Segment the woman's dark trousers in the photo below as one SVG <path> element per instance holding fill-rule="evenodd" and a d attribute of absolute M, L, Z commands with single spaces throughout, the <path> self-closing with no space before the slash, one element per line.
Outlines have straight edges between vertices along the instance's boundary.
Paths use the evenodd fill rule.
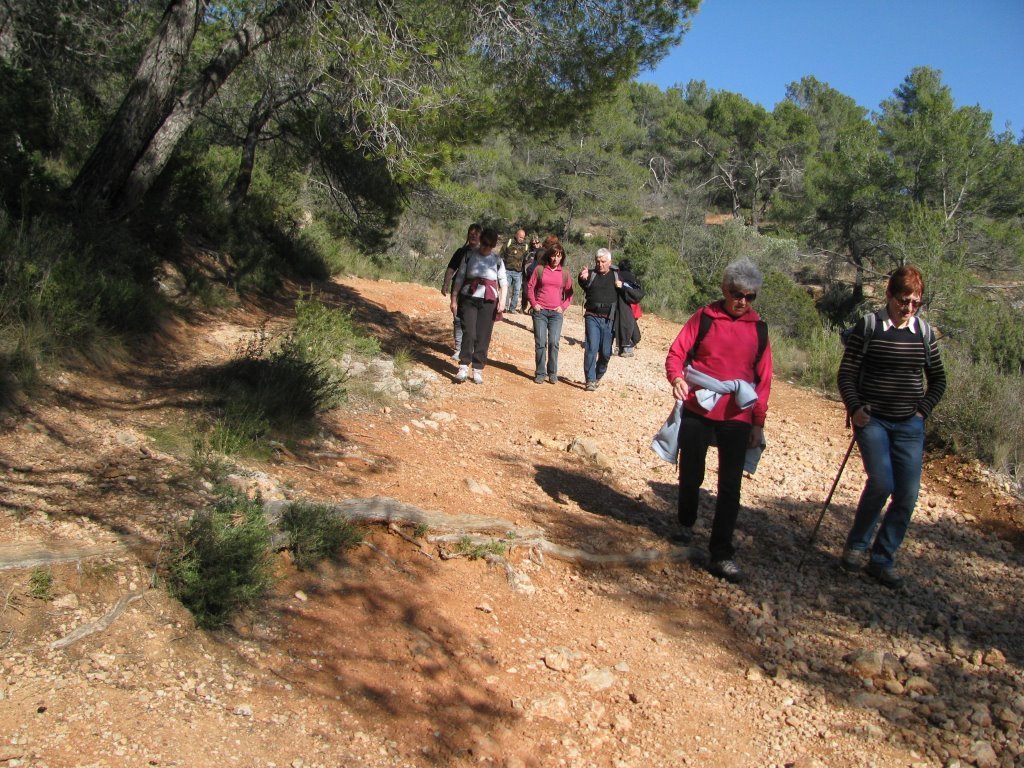
<path fill-rule="evenodd" d="M 459 361 L 461 365 L 469 365 L 472 361 L 472 367 L 477 370 L 483 370 L 487 361 L 487 356 L 495 319 L 496 302 L 476 298 L 464 297 L 460 303 L 463 325 L 463 338 Z"/>
<path fill-rule="evenodd" d="M 683 408 L 679 439 L 680 450 L 678 515 L 681 526 L 692 527 L 697 519 L 700 488 L 704 480 L 707 449 L 711 444 L 717 444 L 719 459 L 717 499 L 709 544 L 709 550 L 712 561 L 731 559 L 734 553 L 732 538 L 739 511 L 742 474 L 751 427 L 749 423 L 737 421 L 713 421 Z"/>

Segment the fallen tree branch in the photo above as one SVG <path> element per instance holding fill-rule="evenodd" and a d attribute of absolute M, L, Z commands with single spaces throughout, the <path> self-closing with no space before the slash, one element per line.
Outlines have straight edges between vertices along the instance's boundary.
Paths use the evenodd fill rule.
<path fill-rule="evenodd" d="M 388 531 L 398 536 L 401 538 L 417 547 L 418 551 L 430 559 L 434 559 L 432 555 L 426 551 L 421 541 L 406 533 L 395 523 L 388 523 Z"/>
<path fill-rule="evenodd" d="M 98 620 L 89 624 L 83 625 L 77 628 L 68 635 L 49 644 L 49 650 L 62 649 L 87 636 L 107 629 L 120 614 L 132 603 L 141 598 L 147 593 L 144 591 L 126 594 L 120 598 L 114 608 Z"/>

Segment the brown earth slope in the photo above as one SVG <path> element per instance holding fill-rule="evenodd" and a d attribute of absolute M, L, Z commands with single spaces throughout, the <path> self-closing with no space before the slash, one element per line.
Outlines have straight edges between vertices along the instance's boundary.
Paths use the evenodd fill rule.
<path fill-rule="evenodd" d="M 671 403 L 661 365 L 677 327 L 648 316 L 635 358 L 615 359 L 599 392 L 582 390 L 582 326 L 577 307 L 566 318 L 559 385 L 533 383 L 530 318 L 515 314 L 497 328 L 483 386 L 452 383 L 449 313 L 436 289 L 345 278 L 326 287 L 323 299 L 349 308 L 379 335 L 388 351 L 407 349 L 424 383 L 420 395 L 387 407 L 340 409 L 327 415 L 317 433 L 291 444 L 267 463 L 242 462 L 235 475 L 272 497 L 328 501 L 385 496 L 436 514 L 501 518 L 570 551 L 602 555 L 654 552 L 646 565 L 596 566 L 554 556 L 524 541 L 507 555 L 510 569 L 480 560 L 440 558 L 444 545 L 372 524 L 366 545 L 312 573 L 299 573 L 282 553 L 278 585 L 266 607 L 218 633 L 203 633 L 153 579 L 167 530 L 210 502 L 210 488 L 190 467 L 187 454 L 153 438 L 197 417 L 204 398 L 195 384 L 257 326 L 287 323 L 287 305 L 250 307 L 168 328 L 150 357 L 107 372 L 70 371 L 54 376 L 43 397 L 6 419 L 0 439 L 0 766 L 852 766 L 1021 765 L 1024 706 L 1021 506 L 973 468 L 944 458 L 929 462 L 918 512 L 900 559 L 908 589 L 893 594 L 834 565 L 863 477 L 855 453 L 803 568 L 796 567 L 849 439 L 838 404 L 778 381 L 772 393 L 767 450 L 757 474 L 745 481 L 738 558 L 751 578 L 737 587 L 714 580 L 698 564 L 710 517 L 698 524 L 695 552 L 675 550 L 666 541 L 674 517 L 675 471 L 647 448 Z M 52 600 L 33 598 L 31 580 L 42 566 L 53 574 Z M 588 457 L 565 450 L 576 438 L 589 438 L 598 452 Z"/>

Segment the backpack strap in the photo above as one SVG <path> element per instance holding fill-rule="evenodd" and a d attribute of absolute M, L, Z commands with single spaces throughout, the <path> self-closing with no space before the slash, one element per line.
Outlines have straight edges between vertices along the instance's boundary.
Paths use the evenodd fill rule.
<path fill-rule="evenodd" d="M 689 351 L 683 366 L 684 371 L 693 361 L 700 344 L 709 331 L 713 322 L 713 318 L 705 312 L 702 307 L 697 335 Z"/>
<path fill-rule="evenodd" d="M 767 323 L 763 320 L 756 321 L 758 341 L 758 346 L 754 361 L 755 383 L 760 383 L 756 372 L 759 364 L 766 350 L 768 343 L 768 328 Z"/>
<path fill-rule="evenodd" d="M 864 316 L 864 329 L 862 349 L 861 353 L 862 359 L 866 355 L 870 342 L 873 337 L 877 323 L 877 317 L 874 311 Z"/>
<path fill-rule="evenodd" d="M 931 342 L 933 338 L 933 333 L 930 324 L 924 319 L 920 317 L 916 317 L 921 333 L 925 356 L 925 369 L 931 368 L 932 364 L 931 346 Z"/>

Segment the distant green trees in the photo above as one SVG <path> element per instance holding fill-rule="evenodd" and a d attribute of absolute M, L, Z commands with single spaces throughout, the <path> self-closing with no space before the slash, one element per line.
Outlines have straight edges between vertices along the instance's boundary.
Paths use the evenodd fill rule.
<path fill-rule="evenodd" d="M 191 249 L 227 254 L 225 276 L 233 289 L 273 291 L 289 267 L 320 278 L 344 263 L 380 275 L 390 270 L 419 280 L 436 280 L 470 222 L 561 235 L 574 268 L 602 244 L 630 260 L 647 288 L 646 306 L 679 317 L 715 295 L 722 265 L 739 254 L 753 255 L 771 279 L 764 312 L 793 345 L 812 344 L 816 380 L 825 382 L 831 332 L 876 300 L 892 267 L 909 262 L 922 267 L 929 282 L 925 310 L 964 372 L 1000 376 L 1011 400 L 1024 365 L 1021 307 L 1024 264 L 1024 148 L 1018 135 L 991 130 L 991 115 L 979 106 L 959 106 L 937 70 L 916 67 L 873 112 L 811 75 L 788 85 L 786 99 L 770 109 L 696 81 L 663 90 L 630 81 L 639 68 L 653 64 L 684 34 L 699 0 L 551 0 L 520 6 L 411 0 L 382 4 L 305 0 L 275 2 L 186 0 L 7 0 L 0 10 L 0 364 L 26 382 L 37 358 L 80 347 L 112 330 L 143 330 L 161 309 L 156 270 Z M 191 300 L 215 301 L 201 268 L 180 265 Z M 808 299 L 818 313 L 820 328 L 811 329 Z"/>

